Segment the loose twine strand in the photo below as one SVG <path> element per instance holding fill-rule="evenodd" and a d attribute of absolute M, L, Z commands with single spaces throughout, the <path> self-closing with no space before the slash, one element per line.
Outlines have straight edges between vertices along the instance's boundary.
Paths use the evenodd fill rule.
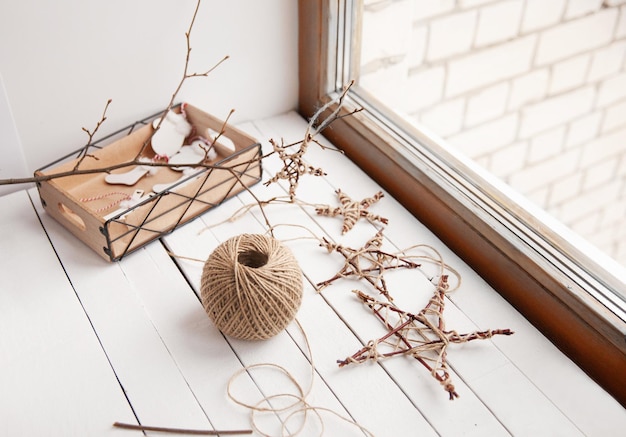
<path fill-rule="evenodd" d="M 207 225 L 198 232 L 198 235 L 206 231 L 226 223 L 231 223 L 236 221 L 240 218 L 244 216 L 254 208 L 258 208 L 262 210 L 265 206 L 272 205 L 290 205 L 307 206 L 317 208 L 324 206 L 325 205 L 315 204 L 303 201 L 297 198 L 292 199 L 288 196 L 278 196 L 280 197 L 275 197 L 268 200 L 261 200 L 243 205 L 231 214 L 230 216 L 223 220 Z M 272 234 L 274 228 L 279 225 L 274 226 L 271 226 L 267 233 Z M 289 226 L 289 224 L 283 224 L 283 226 Z"/>
<path fill-rule="evenodd" d="M 315 414 L 321 427 L 319 436 L 324 435 L 325 427 L 322 413 L 328 413 L 345 422 L 356 427 L 367 435 L 373 437 L 373 433 L 363 426 L 359 424 L 354 420 L 326 407 L 314 406 L 309 403 L 307 399 L 312 389 L 316 371 L 312 352 L 309 340 L 303 327 L 296 318 L 294 322 L 302 334 L 306 347 L 307 355 L 310 363 L 309 382 L 306 390 L 289 371 L 282 366 L 272 363 L 259 363 L 243 367 L 230 377 L 227 387 L 228 397 L 237 404 L 251 411 L 251 425 L 254 431 L 263 436 L 270 437 L 276 434 L 270 434 L 262 430 L 257 421 L 259 413 L 271 413 L 276 414 L 289 412 L 282 420 L 281 431 L 281 437 L 289 437 L 296 436 L 304 431 L 307 421 L 308 413 L 311 412 Z M 252 376 L 253 371 L 264 368 L 278 371 L 283 374 L 296 389 L 297 394 L 289 393 L 280 393 L 263 396 L 257 403 L 247 403 L 234 394 L 233 386 L 238 378 L 246 374 Z M 288 429 L 290 422 L 299 416 L 303 417 L 298 427 L 293 432 Z M 281 407 L 272 407 L 272 402 L 281 399 L 291 401 L 288 405 Z"/>
<path fill-rule="evenodd" d="M 451 288 L 448 281 L 445 284 L 444 294 L 447 294 L 460 288 L 462 280 L 461 274 L 454 268 L 445 262 L 443 257 L 439 251 L 431 245 L 425 244 L 417 244 L 402 250 L 403 255 L 410 251 L 418 249 L 423 249 L 432 251 L 434 255 L 429 254 L 419 255 L 406 255 L 406 259 L 411 259 L 424 261 L 433 264 L 438 267 L 438 274 L 434 277 L 428 278 L 432 281 L 436 278 L 440 278 L 451 273 L 456 279 L 456 284 Z M 440 285 L 438 282 L 436 285 Z"/>

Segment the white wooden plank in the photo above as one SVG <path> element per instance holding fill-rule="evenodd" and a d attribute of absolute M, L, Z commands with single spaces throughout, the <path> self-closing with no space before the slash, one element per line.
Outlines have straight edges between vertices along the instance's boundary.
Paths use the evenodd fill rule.
<path fill-rule="evenodd" d="M 88 315 L 139 421 L 144 425 L 197 429 L 211 429 L 211 422 L 197 400 L 146 310 L 142 295 L 150 292 L 150 284 L 129 280 L 122 266 L 126 260 L 116 263 L 108 263 L 63 228 L 39 208 L 42 222 L 73 285 Z M 136 258 L 150 256 L 144 251 L 139 251 L 131 255 Z M 179 276 L 179 284 L 186 282 Z"/>
<path fill-rule="evenodd" d="M 54 253 L 25 191 L 19 191 L 0 198 L 0 352 L 0 435 L 42 435 L 53 436 L 120 435 L 112 426 L 115 420 L 130 421 L 134 420 L 132 411 L 77 297 Z"/>
<path fill-rule="evenodd" d="M 518 358 L 523 354 L 530 356 L 537 356 L 533 349 L 539 344 L 547 345 L 548 349 L 542 348 L 547 360 L 571 370 L 565 377 L 559 374 L 560 384 L 540 378 L 546 373 L 538 372 L 539 368 L 531 375 L 518 375 L 518 377 L 529 378 L 528 384 L 537 387 L 539 380 L 544 384 L 538 388 L 550 396 L 550 401 L 547 409 L 540 406 L 545 404 L 545 398 L 542 402 L 528 401 L 536 410 L 541 412 L 548 422 L 552 422 L 556 430 L 571 427 L 570 420 L 587 433 L 594 432 L 601 434 L 604 429 L 612 430 L 621 425 L 623 411 L 619 411 L 621 407 L 601 389 L 594 384 L 577 368 L 570 363 L 557 349 L 547 343 L 543 337 L 531 326 L 526 323 L 526 327 L 516 323 L 511 327 L 522 332 L 516 338 L 524 338 L 525 329 L 532 333 L 532 337 L 538 339 L 537 343 L 520 348 L 522 340 L 508 342 L 516 336 L 496 340 L 499 344 L 507 344 L 510 351 L 517 352 L 507 359 Z M 445 259 L 456 266 L 463 264 L 429 232 L 392 199 L 388 197 L 385 200 L 385 214 L 390 215 L 394 218 L 386 229 L 385 235 L 398 242 L 397 247 L 406 247 L 407 236 L 413 235 L 420 240 L 409 244 L 426 242 L 435 246 L 444 253 Z M 375 183 L 364 181 L 362 172 L 351 163 L 340 163 L 341 159 L 327 159 L 328 152 L 311 147 L 307 155 L 310 164 L 323 167 L 329 174 L 325 179 L 335 188 L 356 187 L 354 198 L 371 195 L 377 187 Z M 585 388 L 581 394 L 592 395 L 598 398 L 612 413 L 604 415 L 608 420 L 608 425 L 597 425 L 596 416 L 585 411 L 583 397 L 578 401 L 564 400 L 562 394 L 564 385 L 575 385 L 578 378 Z M 297 140 L 304 130 L 305 123 L 294 113 L 257 123 L 269 131 L 278 132 L 288 142 Z M 485 288 L 488 292 L 483 297 L 485 304 L 496 312 L 503 307 L 506 314 L 511 312 L 511 307 L 483 282 L 479 291 L 480 296 Z M 490 324 L 501 320 L 487 320 L 483 319 L 476 322 L 484 329 L 491 327 L 508 327 L 506 320 L 498 325 Z M 476 274 L 465 266 L 462 273 L 464 280 L 464 290 L 468 289 L 467 277 L 476 280 Z M 579 405 L 570 405 L 565 419 L 560 411 L 569 403 Z M 508 397 L 510 405 L 519 407 L 517 400 L 513 397 Z M 482 302 L 476 302 L 476 296 L 472 295 L 466 298 L 475 302 L 475 306 L 482 306 Z M 497 385 L 491 389 L 505 390 L 505 385 Z M 500 399 L 494 399 L 493 405 L 502 406 Z M 519 423 L 516 417 L 511 417 L 510 422 Z M 517 320 L 524 320 L 520 315 L 516 314 Z M 396 219 L 396 215 L 403 219 L 403 223 Z M 495 306 L 491 303 L 492 299 L 496 302 Z M 540 399 L 544 396 L 536 393 Z M 464 295 L 471 294 L 466 290 Z M 376 213 L 381 213 L 379 208 Z"/>

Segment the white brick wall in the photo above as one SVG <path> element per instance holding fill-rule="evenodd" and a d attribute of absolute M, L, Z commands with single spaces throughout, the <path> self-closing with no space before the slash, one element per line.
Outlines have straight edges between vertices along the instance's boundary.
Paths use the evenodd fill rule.
<path fill-rule="evenodd" d="M 548 69 L 544 68 L 545 69 L 534 70 L 529 73 L 512 80 L 512 89 L 508 107 L 509 110 L 513 110 L 518 109 L 526 104 L 536 102 L 542 99 L 546 96 L 550 73 Z"/>
<path fill-rule="evenodd" d="M 490 156 L 490 170 L 497 176 L 503 178 L 524 168 L 526 157 L 528 150 L 528 142 L 519 142 L 510 145 L 506 145 L 493 152 Z"/>
<path fill-rule="evenodd" d="M 556 26 L 541 33 L 535 61 L 537 65 L 543 65 L 563 59 L 586 50 L 604 46 L 611 41 L 613 31 L 619 12 L 615 9 L 606 9 L 595 14 Z M 553 2 L 542 1 L 541 4 L 549 4 Z"/>
<path fill-rule="evenodd" d="M 527 0 L 522 25 L 522 32 L 526 33 L 551 26 L 558 23 L 562 15 L 565 4 L 565 0 Z"/>
<path fill-rule="evenodd" d="M 569 19 L 576 18 L 585 15 L 589 13 L 595 12 L 602 6 L 603 0 L 570 0 L 567 4 L 566 10 L 564 18 Z"/>
<path fill-rule="evenodd" d="M 618 162 L 613 159 L 606 159 L 608 160 L 601 161 L 588 167 L 584 172 L 583 191 L 588 191 L 610 183 L 615 177 L 615 173 Z"/>
<path fill-rule="evenodd" d="M 368 20 L 393 21 L 390 34 L 385 34 L 380 24 L 370 26 L 371 48 L 365 47 L 360 84 L 390 106 L 414 119 L 489 170 L 626 265 L 626 0 L 395 0 L 379 2 L 366 1 Z M 406 43 L 397 42 L 399 35 L 408 35 Z"/>
<path fill-rule="evenodd" d="M 457 54 L 467 52 L 471 47 L 476 25 L 477 11 L 469 11 L 467 12 L 457 13 L 440 18 L 433 21 L 430 26 L 429 44 L 427 52 L 427 60 L 432 61 L 442 59 Z"/>
<path fill-rule="evenodd" d="M 566 143 L 566 147 L 572 147 L 579 146 L 594 139 L 598 133 L 602 115 L 599 111 L 594 113 L 588 114 L 570 123 Z"/>
<path fill-rule="evenodd" d="M 425 1 L 416 1 L 413 10 L 407 10 L 407 15 L 411 17 L 411 13 L 415 21 L 423 20 L 453 11 L 455 6 L 455 0 L 429 0 Z"/>
<path fill-rule="evenodd" d="M 465 122 L 465 127 L 471 127 L 496 118 L 504 114 L 508 98 L 510 85 L 506 81 L 480 91 L 474 95 L 468 98 Z"/>
<path fill-rule="evenodd" d="M 597 106 L 604 106 L 609 105 L 622 99 L 626 98 L 626 73 L 621 73 L 607 79 L 601 83 L 598 92 Z"/>
<path fill-rule="evenodd" d="M 605 185 L 593 188 L 592 190 L 586 191 L 569 202 L 564 204 L 561 210 L 561 214 L 568 217 L 574 221 L 587 215 L 592 214 L 596 214 L 601 210 L 605 203 L 604 199 L 608 198 L 617 198 L 620 193 L 622 184 L 618 181 L 612 181 Z"/>
<path fill-rule="evenodd" d="M 563 124 L 589 112 L 593 105 L 595 94 L 593 87 L 587 86 L 587 87 L 556 96 L 526 107 L 521 110 L 523 119 L 520 131 L 520 137 L 526 138 L 550 128 Z"/>
<path fill-rule="evenodd" d="M 531 140 L 528 149 L 528 157 L 527 161 L 530 165 L 544 161 L 562 152 L 566 129 L 566 127 L 562 125 L 536 136 Z"/>
<path fill-rule="evenodd" d="M 419 121 L 442 136 L 448 136 L 460 131 L 463 125 L 464 119 L 466 100 L 465 98 L 459 98 L 441 103 L 434 106 L 423 112 Z"/>
<path fill-rule="evenodd" d="M 404 56 L 407 51 L 411 37 L 412 25 L 412 19 L 410 14 L 406 14 L 406 8 L 412 7 L 409 1 L 405 0 L 398 2 L 392 3 L 387 7 L 380 9 L 374 8 L 375 13 L 366 8 L 363 14 L 363 26 L 369 28 L 368 32 L 363 33 L 361 48 L 361 64 L 366 65 L 371 62 L 377 60 L 385 60 L 397 56 Z M 388 29 L 393 26 L 394 31 L 389 33 Z"/>
<path fill-rule="evenodd" d="M 611 106 L 606 109 L 605 115 L 602 123 L 601 130 L 602 133 L 606 133 L 620 127 L 626 127 L 626 100 L 625 100 Z"/>
<path fill-rule="evenodd" d="M 414 68 L 420 65 L 424 61 L 426 53 L 428 37 L 428 27 L 424 26 L 417 26 L 412 29 L 410 36 L 408 51 L 406 56 L 410 68 Z"/>
<path fill-rule="evenodd" d="M 621 41 L 610 45 L 605 48 L 594 51 L 590 70 L 587 80 L 591 83 L 615 74 L 619 72 L 624 63 L 624 59 L 626 52 L 626 41 Z"/>
<path fill-rule="evenodd" d="M 562 153 L 550 160 L 543 161 L 532 165 L 528 165 L 518 172 L 510 176 L 509 180 L 512 186 L 518 187 L 521 192 L 525 194 L 542 187 L 558 181 L 567 176 L 576 172 L 581 153 L 576 148 Z"/>
<path fill-rule="evenodd" d="M 478 158 L 487 154 L 491 154 L 514 140 L 518 125 L 518 119 L 517 115 L 509 115 L 509 116 L 490 122 L 481 125 L 475 128 L 466 130 L 459 134 L 448 137 L 448 141 L 463 151 L 472 158 Z"/>
<path fill-rule="evenodd" d="M 403 94 L 406 100 L 404 106 L 407 112 L 413 111 L 430 106 L 440 101 L 442 97 L 445 78 L 445 69 L 442 67 L 434 67 L 410 76 L 408 79 L 407 87 Z"/>
<path fill-rule="evenodd" d="M 466 8 L 480 5 L 488 3 L 494 1 L 492 0 L 458 0 L 459 6 L 463 8 Z"/>
<path fill-rule="evenodd" d="M 616 31 L 616 38 L 621 38 L 625 36 L 626 36 L 626 6 L 622 6 L 620 9 L 620 16 Z"/>
<path fill-rule="evenodd" d="M 550 195 L 548 201 L 547 206 L 552 207 L 559 205 L 567 201 L 572 199 L 580 193 L 582 189 L 582 182 L 583 176 L 580 172 L 576 172 L 570 175 L 562 177 L 551 185 Z"/>
<path fill-rule="evenodd" d="M 624 156 L 624 150 L 626 143 L 626 129 L 622 129 L 600 137 L 583 145 L 581 160 L 588 166 L 595 164 L 600 161 L 607 159 L 620 159 L 620 156 Z"/>
<path fill-rule="evenodd" d="M 548 93 L 552 95 L 578 87 L 584 84 L 589 66 L 591 55 L 587 53 L 582 55 L 576 56 L 554 64 L 552 68 L 550 81 L 548 89 Z"/>
<path fill-rule="evenodd" d="M 486 7 L 480 10 L 480 12 L 474 41 L 475 47 L 480 47 L 507 40 L 516 36 L 520 26 L 520 19 L 523 9 L 523 0 L 510 0 L 497 2 Z"/>
<path fill-rule="evenodd" d="M 448 79 L 446 91 L 446 96 L 453 96 L 503 80 L 508 79 L 529 71 L 531 64 L 535 43 L 536 36 L 532 35 L 517 40 L 476 52 L 458 59 L 451 60 L 448 65 Z"/>

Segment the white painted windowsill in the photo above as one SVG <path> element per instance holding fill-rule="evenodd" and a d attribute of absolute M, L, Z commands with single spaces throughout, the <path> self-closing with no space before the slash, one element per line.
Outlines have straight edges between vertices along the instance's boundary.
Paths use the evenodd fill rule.
<path fill-rule="evenodd" d="M 238 219 L 206 229 L 208 225 L 222 222 L 254 199 L 246 191 L 170 234 L 116 263 L 107 263 L 43 212 L 35 190 L 15 192 L 0 198 L 0 430 L 0 435 L 132 435 L 112 427 L 115 421 L 157 426 L 199 429 L 248 429 L 250 412 L 228 399 L 226 389 L 229 378 L 244 366 L 268 362 L 286 367 L 305 389 L 310 384 L 311 370 L 301 334 L 295 323 L 269 341 L 249 342 L 224 337 L 210 322 L 197 296 L 203 262 L 171 257 L 167 252 L 204 261 L 220 242 L 240 233 L 264 233 L 266 229 L 257 207 Z M 331 277 L 343 266 L 343 258 L 320 247 L 310 235 L 325 236 L 345 246 L 360 247 L 377 232 L 375 227 L 362 219 L 349 234 L 341 235 L 341 217 L 318 217 L 310 206 L 270 205 L 264 210 L 272 224 L 287 223 L 299 226 L 278 227 L 275 234 L 295 253 L 305 277 L 303 302 L 297 317 L 310 343 L 315 371 L 308 403 L 350 417 L 377 436 L 422 435 L 507 435 L 532 436 L 616 435 L 626 429 L 626 411 L 598 386 L 388 194 L 369 210 L 388 219 L 383 247 L 393 253 L 421 243 L 433 246 L 462 277 L 461 288 L 449 294 L 445 313 L 447 329 L 462 332 L 510 327 L 515 335 L 449 345 L 448 356 L 452 379 L 460 396 L 454 402 L 420 363 L 408 357 L 339 368 L 336 364 L 382 333 L 382 325 L 350 292 L 356 288 L 376 293 L 366 282 L 342 278 L 318 294 L 312 285 Z M 302 176 L 297 197 L 311 204 L 338 205 L 335 189 L 340 189 L 356 200 L 371 196 L 381 188 L 343 155 L 311 145 L 306 162 L 327 172 L 327 177 Z M 268 139 L 301 140 L 307 123 L 295 113 L 290 113 L 239 126 L 262 142 L 264 151 L 270 151 Z M 429 300 L 428 282 L 419 271 L 408 270 L 385 273 L 391 295 L 400 294 L 408 312 L 418 312 Z M 251 402 L 261 395 L 288 392 L 293 388 L 284 377 L 270 371 L 237 382 Z M 358 429 L 322 412 L 325 435 L 363 435 Z M 258 183 L 252 190 L 260 200 L 287 194 L 283 185 Z M 273 175 L 281 164 L 275 156 L 265 161 L 264 181 Z M 319 435 L 321 428 L 313 413 L 303 435 Z"/>

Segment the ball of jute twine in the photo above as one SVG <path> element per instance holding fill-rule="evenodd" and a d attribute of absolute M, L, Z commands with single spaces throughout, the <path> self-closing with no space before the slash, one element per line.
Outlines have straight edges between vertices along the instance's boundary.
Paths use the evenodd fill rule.
<path fill-rule="evenodd" d="M 257 234 L 242 234 L 231 238 L 218 246 L 205 262 L 201 282 L 201 299 L 205 310 L 218 329 L 227 335 L 246 340 L 263 340 L 274 336 L 283 330 L 294 319 L 302 300 L 302 272 L 292 252 L 273 237 Z"/>

